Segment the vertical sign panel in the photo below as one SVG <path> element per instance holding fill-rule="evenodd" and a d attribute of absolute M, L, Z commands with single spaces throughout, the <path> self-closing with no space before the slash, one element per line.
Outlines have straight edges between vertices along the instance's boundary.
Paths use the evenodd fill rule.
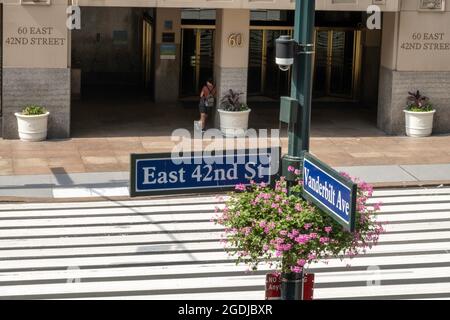
<path fill-rule="evenodd" d="M 336 171 L 310 154 L 306 152 L 304 156 L 303 167 L 303 197 L 311 201 L 348 230 L 352 232 L 355 228 L 356 201 L 357 191 L 357 185 L 341 175 Z"/>

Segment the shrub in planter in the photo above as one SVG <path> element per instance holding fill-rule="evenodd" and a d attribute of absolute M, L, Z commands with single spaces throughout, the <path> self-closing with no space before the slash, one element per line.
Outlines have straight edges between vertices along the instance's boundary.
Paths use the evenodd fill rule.
<path fill-rule="evenodd" d="M 222 240 L 228 253 L 233 256 L 237 257 L 237 263 L 246 263 L 252 271 L 257 269 L 260 263 L 266 263 L 277 271 L 292 277 L 304 271 L 313 263 L 333 258 L 353 257 L 377 244 L 378 238 L 383 229 L 381 225 L 375 220 L 375 214 L 380 204 L 369 206 L 365 204 L 372 194 L 372 187 L 364 182 L 358 182 L 358 189 L 356 223 L 356 231 L 352 233 L 345 230 L 338 223 L 316 206 L 304 200 L 298 195 L 302 190 L 302 181 L 299 176 L 300 172 L 296 170 L 298 182 L 288 193 L 286 180 L 282 177 L 278 180 L 273 188 L 267 185 L 254 183 L 249 187 L 242 185 L 236 185 L 236 192 L 230 194 L 224 208 L 218 211 L 215 222 L 225 227 L 225 234 Z"/>
<path fill-rule="evenodd" d="M 17 117 L 19 138 L 24 141 L 41 141 L 46 139 L 47 135 L 47 125 L 49 113 L 46 109 L 40 106 L 34 105 L 29 105 L 20 112 L 15 113 L 16 119 Z"/>
<path fill-rule="evenodd" d="M 429 98 L 425 96 L 421 95 L 419 91 L 414 92 L 409 92 L 407 107 L 404 111 L 405 117 L 406 135 L 413 137 L 423 137 L 431 135 L 433 126 L 433 120 L 435 111 L 432 104 L 429 102 Z"/>
<path fill-rule="evenodd" d="M 241 102 L 241 98 L 242 93 L 236 92 L 230 89 L 227 94 L 223 96 L 220 102 L 220 107 L 218 110 L 220 118 L 220 128 L 223 134 L 228 137 L 240 137 L 245 136 L 246 132 L 248 128 L 248 124 L 249 114 L 251 111 L 245 103 Z"/>

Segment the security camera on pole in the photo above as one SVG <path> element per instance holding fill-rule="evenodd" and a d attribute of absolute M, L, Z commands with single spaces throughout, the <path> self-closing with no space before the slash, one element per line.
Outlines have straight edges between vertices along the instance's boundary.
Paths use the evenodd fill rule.
<path fill-rule="evenodd" d="M 312 69 L 314 49 L 315 5 L 315 0 L 296 0 L 295 15 L 294 40 L 287 36 L 282 36 L 276 40 L 276 62 L 282 71 L 288 71 L 292 66 L 291 97 L 281 97 L 280 110 L 280 121 L 288 124 L 288 154 L 283 156 L 282 161 L 282 175 L 285 176 L 288 182 L 293 183 L 297 177 L 287 169 L 290 167 L 301 169 L 304 152 L 309 152 L 309 145 L 311 110 L 312 88 Z M 282 279 L 281 288 L 281 298 L 284 300 L 304 300 L 303 291 L 304 277 L 302 272 L 293 278 L 288 278 Z"/>

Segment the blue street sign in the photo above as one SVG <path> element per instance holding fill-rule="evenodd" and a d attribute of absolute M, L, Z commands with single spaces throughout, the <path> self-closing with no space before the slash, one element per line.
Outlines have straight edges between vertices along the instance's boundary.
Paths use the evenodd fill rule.
<path fill-rule="evenodd" d="M 303 163 L 303 197 L 311 201 L 319 207 L 347 229 L 352 232 L 355 228 L 356 201 L 357 189 L 357 185 L 350 180 L 342 176 L 336 171 L 310 154 L 305 152 Z"/>
<path fill-rule="evenodd" d="M 273 177 L 278 171 L 280 148 L 275 148 L 262 151 L 239 150 L 230 152 L 223 151 L 210 155 L 195 154 L 179 157 L 172 157 L 170 153 L 164 154 L 131 154 L 130 196 L 149 195 L 167 193 L 179 193 L 209 191 L 226 190 L 234 188 L 236 184 L 242 184 L 249 185 L 251 181 L 258 183 L 264 182 L 269 184 L 273 181 Z"/>

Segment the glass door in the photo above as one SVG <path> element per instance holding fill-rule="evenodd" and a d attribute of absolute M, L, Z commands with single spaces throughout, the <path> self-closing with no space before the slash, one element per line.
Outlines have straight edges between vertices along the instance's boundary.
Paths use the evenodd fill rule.
<path fill-rule="evenodd" d="M 248 71 L 248 86 L 247 90 L 249 94 L 260 95 L 263 91 L 262 79 L 263 59 L 263 38 L 264 30 L 250 30 L 249 58 Z"/>
<path fill-rule="evenodd" d="M 208 77 L 213 77 L 214 51 L 214 31 L 213 27 L 206 26 L 204 27 L 182 27 L 182 49 L 180 85 L 180 96 L 197 96 L 203 83 L 207 80 Z"/>
<path fill-rule="evenodd" d="M 248 93 L 252 95 L 260 95 L 277 98 L 283 95 L 288 95 L 290 86 L 290 72 L 281 72 L 275 62 L 275 40 L 281 35 L 292 34 L 292 28 L 289 27 L 277 29 L 260 27 L 255 27 L 250 30 L 249 60 L 248 77 Z"/>
<path fill-rule="evenodd" d="M 314 82 L 313 90 L 314 98 L 318 98 L 331 97 L 356 100 L 357 96 L 359 83 L 360 57 L 361 52 L 360 47 L 360 31 L 351 29 L 316 29 L 316 44 Z"/>

